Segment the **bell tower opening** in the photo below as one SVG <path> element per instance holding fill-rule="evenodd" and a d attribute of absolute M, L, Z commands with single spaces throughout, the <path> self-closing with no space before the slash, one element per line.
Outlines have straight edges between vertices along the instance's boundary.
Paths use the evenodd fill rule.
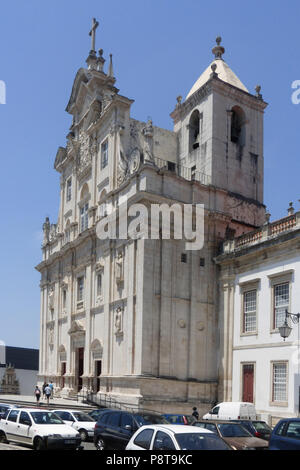
<path fill-rule="evenodd" d="M 201 115 L 199 111 L 195 109 L 191 115 L 189 125 L 189 152 L 191 152 L 196 149 L 199 148 L 200 143 L 201 121 Z"/>
<path fill-rule="evenodd" d="M 232 142 L 242 147 L 245 145 L 245 114 L 243 110 L 238 106 L 234 106 L 231 110 L 232 115 L 231 120 L 231 142 Z"/>

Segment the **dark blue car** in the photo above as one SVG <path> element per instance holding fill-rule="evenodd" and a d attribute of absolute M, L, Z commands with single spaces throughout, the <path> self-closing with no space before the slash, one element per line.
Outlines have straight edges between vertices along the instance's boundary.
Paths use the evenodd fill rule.
<path fill-rule="evenodd" d="M 176 414 L 164 414 L 163 416 L 167 419 L 169 423 L 174 424 L 193 425 L 193 424 L 196 420 L 192 415 Z"/>
<path fill-rule="evenodd" d="M 269 450 L 300 450 L 300 418 L 289 418 L 287 419 L 283 419 L 279 421 L 272 431 L 269 443 Z"/>

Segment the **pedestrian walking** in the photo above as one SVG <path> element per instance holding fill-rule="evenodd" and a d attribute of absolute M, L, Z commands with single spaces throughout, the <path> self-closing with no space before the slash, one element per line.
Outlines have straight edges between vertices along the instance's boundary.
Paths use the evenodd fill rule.
<path fill-rule="evenodd" d="M 51 394 L 51 389 L 49 385 L 50 384 L 46 384 L 45 391 L 46 401 L 47 399 L 47 403 L 49 406 L 49 401 Z"/>
<path fill-rule="evenodd" d="M 35 388 L 34 394 L 35 394 L 37 404 L 39 404 L 40 397 L 41 395 L 41 391 L 37 385 Z"/>
<path fill-rule="evenodd" d="M 45 396 L 45 389 L 47 385 L 47 384 L 45 381 L 42 387 L 43 395 L 43 399 Z"/>
<path fill-rule="evenodd" d="M 52 381 L 50 381 L 49 386 L 51 390 L 51 397 L 49 397 L 53 399 L 54 393 L 54 386 Z"/>
<path fill-rule="evenodd" d="M 194 416 L 197 421 L 199 418 L 199 414 L 197 410 L 197 407 L 193 407 L 193 411 L 192 416 Z"/>

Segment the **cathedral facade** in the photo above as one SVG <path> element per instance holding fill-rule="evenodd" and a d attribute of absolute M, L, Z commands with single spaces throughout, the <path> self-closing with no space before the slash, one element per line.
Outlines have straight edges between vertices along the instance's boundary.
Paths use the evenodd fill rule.
<path fill-rule="evenodd" d="M 219 37 L 213 51 L 214 59 L 192 87 L 185 99 L 179 97 L 171 114 L 174 124 L 173 131 L 156 127 L 151 120 L 141 122 L 131 117 L 130 110 L 133 100 L 121 95 L 116 87 L 111 56 L 106 73 L 102 49 L 96 54 L 94 36 L 86 68 L 80 68 L 76 76 L 66 110 L 73 118 L 65 146 L 58 148 L 54 166 L 60 175 L 60 203 L 58 219 L 52 224 L 47 217 L 44 223 L 43 259 L 36 269 L 41 273 L 40 382 L 51 379 L 61 396 L 72 395 L 81 390 L 89 390 L 125 403 L 161 411 L 189 411 L 195 402 L 200 410 L 207 410 L 213 401 L 222 399 L 229 380 L 223 365 L 226 348 L 220 338 L 220 318 L 218 285 L 219 269 L 214 260 L 223 241 L 247 233 L 262 225 L 265 219 L 265 207 L 263 203 L 263 117 L 266 104 L 262 98 L 259 86 L 252 95 L 223 59 L 224 50 Z M 173 205 L 204 205 L 204 246 L 198 250 L 187 250 L 184 240 L 159 236 L 153 239 L 141 231 L 133 237 L 99 236 L 99 225 L 112 213 L 119 221 L 121 208 L 125 203 L 129 213 L 132 206 Z M 134 220 L 132 212 L 127 221 Z"/>

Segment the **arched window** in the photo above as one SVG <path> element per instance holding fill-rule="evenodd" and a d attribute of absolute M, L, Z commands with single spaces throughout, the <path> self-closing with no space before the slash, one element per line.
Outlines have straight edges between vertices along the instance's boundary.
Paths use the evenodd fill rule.
<path fill-rule="evenodd" d="M 107 205 L 105 200 L 107 193 L 105 189 L 101 192 L 99 202 L 100 206 L 99 209 L 99 213 L 100 217 L 105 217 L 107 214 Z"/>
<path fill-rule="evenodd" d="M 200 143 L 200 135 L 201 129 L 202 115 L 198 110 L 194 110 L 192 114 L 191 115 L 189 123 L 189 151 L 191 152 L 199 147 Z"/>
<path fill-rule="evenodd" d="M 246 120 L 244 111 L 238 106 L 234 106 L 231 111 L 232 112 L 231 123 L 231 142 L 235 143 L 240 146 L 244 146 L 245 144 L 245 122 Z"/>

